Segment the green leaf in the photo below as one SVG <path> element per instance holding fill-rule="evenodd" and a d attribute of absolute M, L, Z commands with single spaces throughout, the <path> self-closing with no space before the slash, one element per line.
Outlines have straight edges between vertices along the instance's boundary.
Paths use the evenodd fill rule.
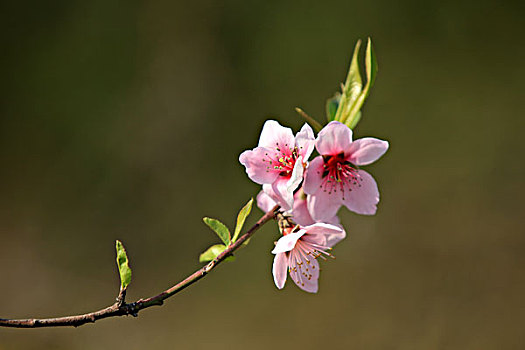
<path fill-rule="evenodd" d="M 199 256 L 199 262 L 206 262 L 211 261 L 213 260 L 227 248 L 225 245 L 221 244 L 217 244 L 210 247 L 203 253 Z M 228 256 L 225 260 L 226 261 L 234 261 L 236 257 L 232 256 Z"/>
<path fill-rule="evenodd" d="M 341 98 L 341 94 L 337 92 L 334 96 L 328 99 L 326 103 L 326 113 L 328 122 L 332 121 L 336 118 L 335 117 Z"/>
<path fill-rule="evenodd" d="M 358 58 L 361 44 L 361 40 L 358 40 L 355 47 L 353 55 L 348 74 L 346 80 L 345 84 L 343 85 L 341 101 L 338 107 L 334 120 L 339 121 L 344 123 L 348 117 L 348 113 L 352 107 L 354 103 L 358 98 L 362 90 L 362 81 L 361 76 L 359 70 L 359 65 Z"/>
<path fill-rule="evenodd" d="M 351 129 L 355 128 L 355 127 L 360 120 L 362 115 L 361 111 L 358 111 L 355 117 L 350 120 L 349 120 L 344 124 L 346 125 Z"/>
<path fill-rule="evenodd" d="M 371 40 L 372 39 L 368 38 L 365 63 L 367 78 L 367 82 L 364 90 L 365 98 L 368 96 L 370 90 L 374 83 L 377 74 L 378 68 L 374 50 L 372 44 Z"/>
<path fill-rule="evenodd" d="M 248 215 L 250 214 L 253 202 L 253 198 L 251 198 L 249 202 L 242 208 L 238 214 L 236 224 L 236 226 L 234 231 L 234 235 L 232 239 L 232 243 L 236 241 L 241 231 L 245 221 Z"/>
<path fill-rule="evenodd" d="M 356 126 L 361 117 L 360 111 L 365 101 L 369 94 L 375 80 L 378 68 L 371 40 L 369 37 L 368 39 L 366 51 L 365 66 L 367 81 L 365 86 L 352 103 L 344 107 L 340 119 L 336 119 L 344 123 L 352 129 Z M 338 109 L 338 114 L 341 107 L 341 105 Z M 354 58 L 356 57 L 354 52 Z"/>
<path fill-rule="evenodd" d="M 199 256 L 199 262 L 206 262 L 211 261 L 214 259 L 221 253 L 226 249 L 226 246 L 222 244 L 218 244 L 210 247 L 203 253 Z"/>
<path fill-rule="evenodd" d="M 351 128 L 355 127 L 361 116 L 360 111 L 364 103 L 370 92 L 370 90 L 375 80 L 377 71 L 378 69 L 374 51 L 372 45 L 370 37 L 368 40 L 366 51 L 365 66 L 367 77 L 367 82 L 363 90 L 349 112 L 348 118 L 345 124 L 349 125 L 353 125 Z"/>
<path fill-rule="evenodd" d="M 298 114 L 302 116 L 313 128 L 315 130 L 318 132 L 324 127 L 319 123 L 319 122 L 312 117 L 310 116 L 300 108 L 296 107 L 295 110 Z"/>
<path fill-rule="evenodd" d="M 218 220 L 211 218 L 207 217 L 203 218 L 204 223 L 210 227 L 219 237 L 224 243 L 225 245 L 229 245 L 231 240 L 231 235 L 229 229 L 222 223 Z"/>
<path fill-rule="evenodd" d="M 129 284 L 130 284 L 131 280 L 132 272 L 130 266 L 129 268 L 129 263 L 125 248 L 122 243 L 118 240 L 116 240 L 116 252 L 117 256 L 116 258 L 117 264 L 119 271 L 121 283 L 121 289 L 126 289 Z"/>

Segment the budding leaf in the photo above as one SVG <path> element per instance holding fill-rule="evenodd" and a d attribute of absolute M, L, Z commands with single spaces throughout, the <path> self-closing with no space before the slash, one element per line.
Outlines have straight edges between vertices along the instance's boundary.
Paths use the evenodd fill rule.
<path fill-rule="evenodd" d="M 253 202 L 253 198 L 251 198 L 249 202 L 242 208 L 238 214 L 237 219 L 236 225 L 233 238 L 232 237 L 232 242 L 236 241 L 241 231 L 245 221 L 248 215 L 250 214 Z"/>
<path fill-rule="evenodd" d="M 356 44 L 353 55 L 348 74 L 344 85 L 343 86 L 341 99 L 334 120 L 339 121 L 344 123 L 349 118 L 349 113 L 362 91 L 362 80 L 360 75 L 358 58 L 361 44 L 361 39 Z"/>
<path fill-rule="evenodd" d="M 365 63 L 365 67 L 367 78 L 367 82 L 363 90 L 353 104 L 344 123 L 352 129 L 356 126 L 358 122 L 361 117 L 361 108 L 369 94 L 371 88 L 375 80 L 376 75 L 377 71 L 377 64 L 370 37 L 367 43 Z"/>
<path fill-rule="evenodd" d="M 370 38 L 368 38 L 366 53 L 365 65 L 367 77 L 367 82 L 364 90 L 365 98 L 368 96 L 371 87 L 373 86 L 378 68 L 374 50 Z"/>
<path fill-rule="evenodd" d="M 203 218 L 204 223 L 210 227 L 219 237 L 223 242 L 225 245 L 229 245 L 231 240 L 231 235 L 229 229 L 222 223 L 218 220 L 211 218 L 207 217 Z"/>
<path fill-rule="evenodd" d="M 350 120 L 348 120 L 344 123 L 351 129 L 353 129 L 357 124 L 360 121 L 362 113 L 360 112 L 362 111 L 358 111 L 354 118 Z"/>
<path fill-rule="evenodd" d="M 129 268 L 129 263 L 125 248 L 121 242 L 118 239 L 116 242 L 116 250 L 117 258 L 116 256 L 117 265 L 119 270 L 121 285 L 121 289 L 126 289 L 129 284 L 130 284 L 131 280 L 132 272 L 130 266 Z"/>
<path fill-rule="evenodd" d="M 210 247 L 203 253 L 199 256 L 199 262 L 206 262 L 211 261 L 213 260 L 227 248 L 225 245 L 221 244 L 217 244 Z M 230 256 L 225 259 L 225 261 L 232 261 L 236 258 L 234 256 Z"/>
<path fill-rule="evenodd" d="M 199 256 L 199 262 L 206 262 L 211 261 L 214 259 L 221 253 L 226 249 L 226 246 L 222 244 L 218 244 L 210 247 L 203 253 Z"/>
<path fill-rule="evenodd" d="M 333 97 L 328 99 L 326 103 L 326 113 L 328 122 L 333 121 L 335 118 L 336 113 L 341 99 L 341 95 L 340 93 L 336 93 Z"/>

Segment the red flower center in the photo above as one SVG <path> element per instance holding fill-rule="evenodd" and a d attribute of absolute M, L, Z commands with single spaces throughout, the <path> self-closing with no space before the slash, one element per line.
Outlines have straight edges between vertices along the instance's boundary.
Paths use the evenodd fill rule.
<path fill-rule="evenodd" d="M 331 155 L 323 155 L 324 164 L 323 165 L 322 181 L 321 188 L 329 194 L 336 193 L 338 189 L 342 194 L 342 199 L 345 200 L 345 191 L 352 191 L 352 187 L 356 186 L 361 187 L 360 181 L 363 181 L 357 170 L 353 165 L 353 164 L 346 160 L 343 151 L 335 156 Z"/>
<path fill-rule="evenodd" d="M 290 177 L 294 168 L 296 161 L 298 157 L 298 150 L 297 146 L 292 149 L 288 147 L 288 144 L 285 144 L 284 147 L 280 146 L 277 142 L 275 148 L 276 152 L 273 156 L 273 160 L 271 155 L 267 153 L 265 154 L 266 158 L 262 161 L 268 162 L 267 171 L 270 171 L 271 169 L 279 171 L 279 176 Z"/>

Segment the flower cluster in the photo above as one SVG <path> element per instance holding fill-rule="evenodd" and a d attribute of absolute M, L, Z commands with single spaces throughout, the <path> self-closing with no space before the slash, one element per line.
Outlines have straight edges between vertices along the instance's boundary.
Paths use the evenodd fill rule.
<path fill-rule="evenodd" d="M 249 178 L 263 187 L 257 198 L 258 207 L 265 211 L 271 210 L 275 205 L 279 205 L 281 210 L 277 216 L 282 237 L 278 240 L 272 252 L 275 256 L 273 266 L 273 273 L 275 284 L 279 289 L 283 288 L 288 273 L 294 282 L 303 290 L 314 293 L 318 291 L 319 266 L 318 259 L 332 256 L 329 252 L 335 244 L 345 238 L 346 233 L 337 216 L 338 209 L 343 205 L 350 210 L 360 214 L 369 215 L 375 214 L 379 200 L 378 186 L 370 174 L 359 168 L 378 160 L 387 150 L 389 145 L 387 141 L 371 138 L 352 140 L 352 130 L 342 123 L 335 121 L 328 123 L 315 137 L 312 128 L 306 123 L 294 137 L 291 129 L 280 125 L 277 121 L 269 120 L 264 124 L 260 137 L 258 147 L 244 152 L 239 157 L 241 164 L 245 166 Z M 315 148 L 320 155 L 308 161 Z"/>

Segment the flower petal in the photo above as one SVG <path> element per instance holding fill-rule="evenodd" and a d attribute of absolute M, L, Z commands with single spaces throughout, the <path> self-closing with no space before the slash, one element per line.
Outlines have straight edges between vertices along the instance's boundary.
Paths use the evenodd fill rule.
<path fill-rule="evenodd" d="M 303 156 L 303 161 L 306 162 L 310 156 L 313 151 L 315 144 L 315 138 L 314 133 L 312 129 L 306 122 L 296 136 L 296 145 L 298 149 L 299 155 Z"/>
<path fill-rule="evenodd" d="M 307 202 L 307 197 L 302 190 L 299 190 L 294 197 L 294 203 L 293 208 L 291 212 L 293 219 L 298 225 L 304 226 L 313 225 L 315 222 L 310 213 L 308 209 Z M 342 228 L 340 221 L 337 215 L 335 215 L 331 218 L 323 220 L 324 223 L 335 225 Z"/>
<path fill-rule="evenodd" d="M 287 191 L 292 194 L 292 198 L 294 192 L 302 181 L 303 180 L 304 170 L 303 160 L 302 156 L 299 156 L 294 165 L 291 176 L 290 177 L 287 184 Z M 293 199 L 292 201 L 291 205 L 293 203 Z"/>
<path fill-rule="evenodd" d="M 379 193 L 377 185 L 374 179 L 370 174 L 363 170 L 358 170 L 358 174 L 360 179 L 356 185 L 352 184 L 350 185 L 351 191 L 345 196 L 344 205 L 350 210 L 362 215 L 372 215 L 376 213 L 377 208 L 377 204 L 379 201 Z"/>
<path fill-rule="evenodd" d="M 307 208 L 306 196 L 302 190 L 299 190 L 294 197 L 294 201 L 293 205 L 292 214 L 293 220 L 298 224 L 302 226 L 312 225 L 314 222 Z"/>
<path fill-rule="evenodd" d="M 340 220 L 336 213 L 332 218 L 331 218 L 323 220 L 325 223 L 337 226 L 341 228 L 343 228 L 344 227 L 340 224 Z"/>
<path fill-rule="evenodd" d="M 250 179 L 258 184 L 273 183 L 279 175 L 279 171 L 274 169 L 270 163 L 271 159 L 267 156 L 271 151 L 266 148 L 260 147 L 254 148 L 256 149 L 244 151 L 239 157 L 240 163 L 246 167 L 246 171 Z"/>
<path fill-rule="evenodd" d="M 325 246 L 332 247 L 347 236 L 342 226 L 338 226 L 330 224 L 324 223 L 317 223 L 303 228 L 307 233 L 302 239 L 308 242 L 316 243 L 316 244 Z"/>
<path fill-rule="evenodd" d="M 326 238 L 326 244 L 328 247 L 332 247 L 334 246 L 346 237 L 346 232 L 343 227 L 342 225 L 335 225 L 338 226 L 341 230 L 343 232 L 338 232 L 329 234 Z"/>
<path fill-rule="evenodd" d="M 333 235 L 340 236 L 344 234 L 344 231 L 341 227 L 329 224 L 323 223 L 315 223 L 315 224 L 302 228 L 308 233 L 302 237 L 303 241 L 316 244 L 320 246 L 328 247 L 327 238 Z"/>
<path fill-rule="evenodd" d="M 267 192 L 271 197 L 276 199 L 277 203 L 283 208 L 281 209 L 288 211 L 292 209 L 294 200 L 294 192 L 297 188 L 301 182 L 303 178 L 304 169 L 301 156 L 299 157 L 295 164 L 290 178 L 283 177 L 279 176 L 273 183 L 271 187 L 273 194 Z"/>
<path fill-rule="evenodd" d="M 324 169 L 324 161 L 322 157 L 318 156 L 311 161 L 306 170 L 305 174 L 305 178 L 303 186 L 303 189 L 306 194 L 315 194 L 319 190 L 322 183 L 322 177 Z"/>
<path fill-rule="evenodd" d="M 260 191 L 256 198 L 257 202 L 257 205 L 262 211 L 267 212 L 271 210 L 276 204 L 276 203 L 268 194 L 263 191 Z"/>
<path fill-rule="evenodd" d="M 277 178 L 277 180 L 271 185 L 271 189 L 274 197 L 283 210 L 291 210 L 293 203 L 293 190 L 291 193 L 288 189 L 288 179 L 280 177 L 282 178 Z"/>
<path fill-rule="evenodd" d="M 258 146 L 261 147 L 266 147 L 274 150 L 277 148 L 283 149 L 287 147 L 287 148 L 291 150 L 295 147 L 295 139 L 292 130 L 289 128 L 281 126 L 277 121 L 273 120 L 267 120 L 264 125 L 261 133 Z"/>
<path fill-rule="evenodd" d="M 331 193 L 321 190 L 316 194 L 307 196 L 307 203 L 308 209 L 313 219 L 317 222 L 321 221 L 326 222 L 333 219 L 333 217 L 337 215 L 337 211 L 338 211 L 342 204 L 341 192 L 335 193 Z"/>
<path fill-rule="evenodd" d="M 264 184 L 262 187 L 262 191 L 267 195 L 277 204 L 282 205 L 279 203 L 279 198 L 273 190 L 272 188 L 272 184 Z"/>
<path fill-rule="evenodd" d="M 297 242 L 306 232 L 307 231 L 302 230 L 298 230 L 298 231 L 290 233 L 290 234 L 283 236 L 277 241 L 276 245 L 272 251 L 273 254 L 277 254 L 282 253 L 289 251 L 291 251 L 295 246 Z"/>
<path fill-rule="evenodd" d="M 345 125 L 339 122 L 333 121 L 329 123 L 319 132 L 316 144 L 316 148 L 321 155 L 336 155 L 342 152 L 349 147 L 352 142 L 352 130 Z"/>
<path fill-rule="evenodd" d="M 378 139 L 369 137 L 370 138 L 362 138 L 354 141 L 345 153 L 349 155 L 348 160 L 352 163 L 358 165 L 366 165 L 370 164 L 374 162 L 378 159 L 387 151 L 389 147 L 389 142 Z"/>
<path fill-rule="evenodd" d="M 297 286 L 305 291 L 312 293 L 316 293 L 318 290 L 318 281 L 320 269 L 318 261 L 314 258 L 312 254 L 303 248 L 304 244 L 300 240 L 297 244 L 302 246 L 290 251 L 288 263 L 290 276 Z"/>
<path fill-rule="evenodd" d="M 286 253 L 280 253 L 275 255 L 273 263 L 272 271 L 275 284 L 277 288 L 282 289 L 285 284 L 287 276 L 288 262 L 288 258 Z"/>

